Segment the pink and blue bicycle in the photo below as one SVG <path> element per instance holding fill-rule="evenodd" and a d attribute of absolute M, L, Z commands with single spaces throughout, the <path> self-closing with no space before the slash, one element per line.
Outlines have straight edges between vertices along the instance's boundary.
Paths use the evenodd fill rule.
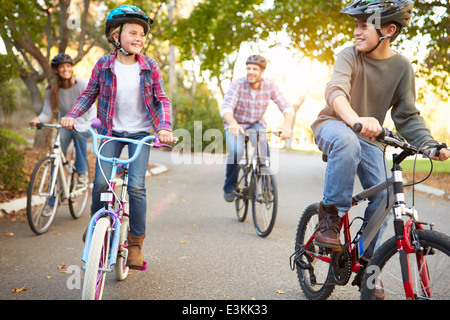
<path fill-rule="evenodd" d="M 129 268 L 126 264 L 128 254 L 127 239 L 129 228 L 129 219 L 127 201 L 128 167 L 139 155 L 144 145 L 149 145 L 154 148 L 165 147 L 172 147 L 160 143 L 157 135 L 150 135 L 138 140 L 106 136 L 98 134 L 93 130 L 100 126 L 100 119 L 91 119 L 92 125 L 75 126 L 75 131 L 87 131 L 92 135 L 94 152 L 98 161 L 104 161 L 112 164 L 111 174 L 108 182 L 109 186 L 107 192 L 101 194 L 102 201 L 108 202 L 106 206 L 94 213 L 89 222 L 82 256 L 82 260 L 85 264 L 85 273 L 82 292 L 82 300 L 100 300 L 103 294 L 106 274 L 114 271 L 117 280 L 121 281 L 127 278 Z M 114 140 L 138 145 L 133 156 L 127 160 L 114 157 L 109 158 L 101 155 L 101 150 L 98 146 L 98 139 L 108 142 Z M 145 271 L 148 263 L 144 261 L 144 265 L 137 270 Z M 121 183 L 121 190 L 116 190 Z"/>

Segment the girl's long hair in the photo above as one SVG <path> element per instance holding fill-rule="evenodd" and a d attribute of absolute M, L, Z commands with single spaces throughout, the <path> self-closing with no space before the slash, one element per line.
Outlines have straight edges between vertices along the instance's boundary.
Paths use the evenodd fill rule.
<path fill-rule="evenodd" d="M 50 81 L 48 88 L 50 88 L 50 99 L 52 111 L 52 121 L 56 119 L 58 119 L 59 109 L 58 104 L 59 106 L 59 90 L 58 90 L 62 85 L 62 80 L 60 76 L 58 75 L 57 71 L 57 67 L 52 69 L 56 72 L 56 77 L 54 77 Z M 69 88 L 73 87 L 75 83 L 75 77 L 72 71 L 72 75 L 70 80 L 69 78 Z"/>

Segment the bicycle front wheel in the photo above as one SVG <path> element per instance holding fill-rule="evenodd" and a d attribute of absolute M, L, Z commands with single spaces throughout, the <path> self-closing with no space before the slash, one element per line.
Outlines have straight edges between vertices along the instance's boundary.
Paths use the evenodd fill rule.
<path fill-rule="evenodd" d="M 271 172 L 270 168 L 262 167 L 260 172 L 254 176 L 253 185 L 252 206 L 253 220 L 255 229 L 258 235 L 262 237 L 267 237 L 271 232 L 274 226 L 276 220 L 278 199 L 277 191 L 277 187 L 274 175 Z"/>
<path fill-rule="evenodd" d="M 32 173 L 27 191 L 27 217 L 28 223 L 31 229 L 35 234 L 39 235 L 47 232 L 53 221 L 57 211 L 60 196 L 58 180 L 57 177 L 55 178 L 53 192 L 51 192 L 53 173 L 56 169 L 54 166 L 54 159 L 48 156 L 41 159 L 37 164 Z"/>
<path fill-rule="evenodd" d="M 68 202 L 71 215 L 75 220 L 82 216 L 87 206 L 90 188 L 90 179 L 89 166 L 87 166 L 88 170 L 87 169 L 88 183 L 78 183 L 78 179 L 75 177 L 76 175 L 74 171 L 75 167 L 72 168 L 72 173 L 70 179 L 71 183 L 70 184 L 70 192 Z"/>
<path fill-rule="evenodd" d="M 237 185 L 235 191 L 235 207 L 238 220 L 241 222 L 245 221 L 247 215 L 249 199 L 248 200 L 249 181 L 249 177 L 247 173 L 247 167 L 241 164 L 240 164 L 238 168 L 237 181 Z"/>
<path fill-rule="evenodd" d="M 108 272 L 109 253 L 110 243 L 111 227 L 109 218 L 100 218 L 96 223 L 90 246 L 85 268 L 85 274 L 83 286 L 82 297 L 83 300 L 101 300 L 105 281 L 106 272 Z"/>
<path fill-rule="evenodd" d="M 450 265 L 450 237 L 436 231 L 428 230 L 416 230 L 423 251 L 406 255 L 409 261 L 409 269 L 413 286 L 414 299 L 429 299 L 446 300 L 450 299 L 450 277 L 448 273 Z M 402 278 L 402 272 L 395 237 L 392 237 L 381 246 L 375 253 L 367 267 L 362 283 L 361 294 L 361 299 L 367 300 L 368 299 L 373 300 L 382 297 L 385 299 L 405 299 L 406 296 Z M 380 294 L 381 284 L 385 293 Z"/>

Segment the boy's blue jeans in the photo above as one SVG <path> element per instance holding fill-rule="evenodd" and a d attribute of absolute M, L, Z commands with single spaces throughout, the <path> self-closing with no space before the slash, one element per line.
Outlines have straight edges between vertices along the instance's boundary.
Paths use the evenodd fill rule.
<path fill-rule="evenodd" d="M 140 236 L 145 234 L 146 226 L 146 216 L 147 204 L 146 197 L 145 176 L 149 160 L 150 146 L 144 144 L 140 153 L 136 160 L 130 164 L 129 169 L 128 191 L 129 199 L 129 211 L 130 232 L 135 236 Z M 94 213 L 103 207 L 105 203 L 100 201 L 100 193 L 108 190 L 108 181 L 105 180 L 100 170 L 98 161 L 96 161 L 95 179 L 93 185 L 91 210 Z M 138 145 L 136 144 L 117 141 L 106 142 L 100 152 L 102 156 L 109 157 L 119 157 L 125 145 L 128 145 L 128 156 L 132 157 Z M 113 136 L 132 139 L 141 139 L 149 134 L 145 132 L 136 133 L 118 132 L 113 132 Z M 106 178 L 109 180 L 112 168 L 112 164 L 107 162 L 101 161 L 101 165 Z"/>
<path fill-rule="evenodd" d="M 226 166 L 226 176 L 225 181 L 223 187 L 224 192 L 230 193 L 234 191 L 237 185 L 237 178 L 239 163 L 244 154 L 245 146 L 245 136 L 241 134 L 237 137 L 232 134 L 227 130 L 225 130 L 225 134 L 226 142 L 228 150 Z M 261 134 L 259 138 L 261 157 L 264 158 L 269 156 L 269 150 L 267 142 L 267 138 L 266 134 Z M 258 123 L 246 128 L 246 129 L 259 130 L 266 130 L 266 128 Z M 248 136 L 253 146 L 256 146 L 256 133 L 252 133 Z M 248 156 L 251 158 L 252 154 Z M 256 149 L 255 152 L 256 155 Z"/>
<path fill-rule="evenodd" d="M 76 153 L 75 166 L 75 171 L 79 174 L 83 174 L 87 172 L 87 150 L 86 152 L 87 144 L 87 139 L 91 135 L 87 132 L 78 132 L 74 130 L 69 130 L 61 129 L 61 133 L 60 137 L 61 141 L 61 147 L 65 156 L 71 140 L 73 139 Z"/>
<path fill-rule="evenodd" d="M 386 180 L 386 178 L 391 176 L 387 162 L 382 151 L 376 146 L 370 144 L 358 138 L 351 128 L 346 125 L 343 121 L 331 120 L 325 123 L 316 134 L 315 139 L 317 146 L 322 152 L 328 156 L 325 178 L 323 200 L 325 204 L 335 204 L 341 217 L 350 209 L 353 192 L 355 175 L 357 174 L 363 188 L 368 188 Z M 368 221 L 371 217 L 386 195 L 385 191 L 379 193 L 370 199 L 363 218 Z M 377 239 L 381 237 L 387 225 L 386 220 L 381 227 L 378 233 L 364 254 L 365 257 L 370 258 L 377 247 L 376 244 Z"/>

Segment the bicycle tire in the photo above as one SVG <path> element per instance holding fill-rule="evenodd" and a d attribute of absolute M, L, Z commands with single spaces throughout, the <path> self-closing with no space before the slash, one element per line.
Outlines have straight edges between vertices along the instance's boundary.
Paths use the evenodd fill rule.
<path fill-rule="evenodd" d="M 261 237 L 267 237 L 272 231 L 275 224 L 277 214 L 278 200 L 277 184 L 274 176 L 269 168 L 263 166 L 254 176 L 253 182 L 252 207 L 253 222 L 257 234 Z"/>
<path fill-rule="evenodd" d="M 439 232 L 431 230 L 420 230 L 416 230 L 421 246 L 425 248 L 425 256 L 418 253 L 408 254 L 409 257 L 415 256 L 416 259 L 409 259 L 411 273 L 411 277 L 414 287 L 414 295 L 416 299 L 450 299 L 450 280 L 447 274 L 450 264 L 450 237 Z M 367 268 L 362 281 L 361 294 L 361 300 L 371 300 L 375 299 L 375 291 L 374 280 L 379 276 L 384 288 L 385 299 L 405 299 L 405 292 L 403 287 L 399 256 L 395 236 L 385 242 L 374 254 Z M 422 284 L 417 259 L 421 261 L 426 268 L 421 268 L 426 271 L 430 277 L 430 289 L 432 293 L 431 297 L 425 295 L 422 289 Z M 391 259 L 396 256 L 397 258 Z"/>
<path fill-rule="evenodd" d="M 85 273 L 83 285 L 82 296 L 82 300 L 101 300 L 103 293 L 105 278 L 108 266 L 110 241 L 111 226 L 109 218 L 103 217 L 98 220 L 95 226 L 93 234 L 85 267 Z"/>
<path fill-rule="evenodd" d="M 81 217 L 85 211 L 88 201 L 90 190 L 90 172 L 88 162 L 87 165 L 87 171 L 88 181 L 87 185 L 79 185 L 75 176 L 75 168 L 74 164 L 71 170 L 70 184 L 69 191 L 70 193 L 68 201 L 70 214 L 75 220 Z"/>
<path fill-rule="evenodd" d="M 129 268 L 126 264 L 128 253 L 128 249 L 126 248 L 127 244 L 127 238 L 129 230 L 129 218 L 125 215 L 122 220 L 118 251 L 117 258 L 115 266 L 115 272 L 117 281 L 122 281 L 127 278 L 128 274 Z"/>
<path fill-rule="evenodd" d="M 310 264 L 314 267 L 313 274 L 316 279 L 312 281 L 310 272 L 301 268 L 297 265 L 296 269 L 300 286 L 307 299 L 312 300 L 325 300 L 331 295 L 335 287 L 333 283 L 333 276 L 331 270 L 331 264 L 322 261 L 314 258 L 302 256 L 302 260 Z M 316 225 L 318 221 L 319 207 L 319 203 L 315 203 L 308 206 L 304 211 L 300 219 L 297 229 L 295 247 L 295 251 L 299 250 L 302 245 L 314 234 Z M 323 254 L 326 253 L 312 241 L 308 246 L 308 251 Z"/>
<path fill-rule="evenodd" d="M 49 194 L 51 186 L 52 173 L 54 168 L 54 159 L 50 155 L 39 160 L 32 173 L 27 190 L 27 217 L 28 223 L 31 229 L 35 234 L 40 235 L 46 233 L 49 229 L 54 219 L 58 208 L 60 195 L 58 179 L 56 175 L 56 184 L 52 195 Z"/>
<path fill-rule="evenodd" d="M 249 200 L 248 196 L 249 184 L 249 179 L 248 170 L 245 165 L 240 164 L 238 168 L 237 179 L 237 185 L 235 191 L 235 206 L 237 218 L 239 222 L 244 222 L 247 216 Z"/>

